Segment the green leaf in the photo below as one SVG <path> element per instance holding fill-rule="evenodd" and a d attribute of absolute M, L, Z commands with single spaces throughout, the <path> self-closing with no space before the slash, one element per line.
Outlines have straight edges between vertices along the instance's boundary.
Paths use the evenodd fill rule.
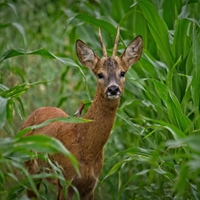
<path fill-rule="evenodd" d="M 6 59 L 8 58 L 17 56 L 22 55 L 39 55 L 43 57 L 51 59 L 55 58 L 50 52 L 44 49 L 41 49 L 33 51 L 27 51 L 23 49 L 12 49 L 14 50 L 10 50 L 5 53 L 4 54 L 0 61 L 1 62 Z"/>
<path fill-rule="evenodd" d="M 139 64 L 142 69 L 143 69 L 146 74 L 147 74 L 152 78 L 156 78 L 157 76 L 155 68 L 156 67 L 152 65 L 154 64 L 150 63 L 147 59 L 140 58 Z"/>
<path fill-rule="evenodd" d="M 143 0 L 139 1 L 137 3 L 140 7 L 147 22 L 151 33 L 159 49 L 161 54 L 170 69 L 174 64 L 174 59 L 172 54 L 170 45 L 169 43 L 168 30 L 166 25 L 162 18 L 160 17 L 156 8 L 151 2 Z M 135 6 L 135 4 L 132 5 Z"/>
<path fill-rule="evenodd" d="M 173 90 L 173 84 L 172 86 L 173 81 L 173 77 L 176 71 L 176 67 L 179 66 L 177 65 L 181 63 L 182 56 L 180 56 L 177 61 L 172 68 L 172 69 L 169 70 L 166 80 L 166 84 L 172 92 Z"/>
<path fill-rule="evenodd" d="M 113 25 L 113 24 L 107 21 L 103 20 L 97 19 L 93 16 L 90 15 L 86 13 L 80 13 L 70 18 L 66 21 L 66 27 L 70 24 L 73 19 L 80 19 L 80 20 L 88 23 L 94 26 L 95 26 L 99 27 L 103 29 L 109 33 L 115 35 L 116 33 L 116 29 Z"/>
<path fill-rule="evenodd" d="M 176 181 L 175 190 L 179 191 L 178 192 L 178 195 L 182 196 L 184 192 L 185 188 L 186 189 L 188 181 L 189 173 L 190 173 L 189 166 L 186 165 L 182 167 L 178 176 L 178 180 Z"/>
<path fill-rule="evenodd" d="M 197 136 L 190 136 L 185 139 L 182 141 L 183 145 L 186 144 L 194 151 L 200 155 L 200 144 L 199 146 L 200 142 L 200 136 L 199 135 Z"/>
<path fill-rule="evenodd" d="M 191 39 L 190 36 L 190 31 L 191 21 L 187 19 L 182 19 L 178 21 L 176 26 L 172 48 L 173 53 L 176 60 L 180 57 L 183 57 L 183 60 L 186 57 L 191 47 L 190 46 Z"/>
<path fill-rule="evenodd" d="M 127 160 L 122 160 L 124 161 L 121 161 L 114 165 L 106 175 L 101 182 L 102 182 L 107 178 L 113 174 L 117 171 L 120 169 L 118 168 L 122 168 L 121 167 L 126 161 Z"/>
<path fill-rule="evenodd" d="M 43 127 L 51 123 L 56 122 L 74 123 L 87 123 L 92 122 L 92 120 L 80 118 L 74 117 L 57 117 L 59 118 L 55 118 L 47 120 L 40 124 L 27 127 L 20 131 L 18 133 L 16 136 L 16 138 L 20 138 L 23 135 L 31 130 L 36 129 L 42 128 Z"/>
<path fill-rule="evenodd" d="M 164 101 L 165 105 L 167 104 L 167 94 L 168 96 L 167 91 L 167 86 L 159 81 L 155 80 L 152 80 L 153 83 L 158 94 L 160 98 Z"/>
<path fill-rule="evenodd" d="M 25 32 L 24 28 L 21 24 L 14 22 L 13 21 L 12 26 L 15 27 L 21 34 L 25 44 L 27 43 L 26 40 Z"/>
<path fill-rule="evenodd" d="M 156 80 L 152 80 L 154 84 L 155 88 L 158 93 L 159 97 L 163 100 L 167 108 L 170 121 L 179 128 L 183 131 L 186 132 L 190 131 L 190 133 L 193 129 L 193 125 L 190 119 L 183 114 L 181 106 L 177 98 L 174 94 L 167 86 L 160 82 Z"/>
<path fill-rule="evenodd" d="M 191 120 L 186 116 L 182 113 L 181 108 L 181 106 L 178 100 L 175 95 L 171 92 L 170 91 L 167 100 L 168 111 L 170 119 L 172 120 L 174 124 L 175 124 L 183 131 L 188 134 L 192 132 L 193 130 L 193 124 Z"/>
<path fill-rule="evenodd" d="M 38 152 L 42 152 L 50 154 L 55 153 L 61 153 L 67 157 L 72 163 L 78 173 L 79 173 L 78 167 L 78 163 L 74 156 L 70 153 L 60 141 L 52 137 L 49 137 L 45 135 L 39 135 L 35 134 L 37 135 L 32 135 L 25 137 L 17 138 L 13 145 L 13 149 L 27 149 Z"/>
<path fill-rule="evenodd" d="M 6 3 L 6 5 L 8 5 L 13 11 L 18 18 L 17 10 L 15 4 L 10 3 Z"/>
<path fill-rule="evenodd" d="M 181 138 L 186 138 L 186 137 L 185 133 L 180 130 L 180 129 L 169 123 L 159 120 L 157 120 L 149 118 L 143 117 L 145 120 L 150 121 L 151 121 L 160 125 L 164 128 L 170 131 L 175 139 L 177 140 Z"/>
<path fill-rule="evenodd" d="M 148 149 L 147 149 L 136 147 L 132 148 L 129 148 L 123 151 L 121 151 L 112 156 L 112 158 L 116 157 L 120 155 L 127 155 L 131 156 L 132 155 L 136 155 L 140 156 L 149 157 L 151 154 L 152 150 Z"/>
<path fill-rule="evenodd" d="M 133 133 L 137 135 L 141 135 L 142 134 L 142 130 L 138 125 L 134 124 L 130 118 L 120 109 L 118 109 L 117 112 L 117 116 L 127 123 L 131 128 Z"/>
<path fill-rule="evenodd" d="M 7 106 L 8 98 L 4 98 L 0 96 L 0 129 L 2 129 L 6 121 L 6 114 Z"/>
<path fill-rule="evenodd" d="M 0 92 L 0 95 L 5 98 L 15 98 L 21 96 L 21 94 L 22 94 L 27 90 L 29 89 L 30 85 L 31 84 L 22 83 L 24 84 L 21 84 L 17 85 L 10 89 L 3 91 Z"/>
<path fill-rule="evenodd" d="M 2 58 L 0 59 L 0 63 L 4 60 L 9 58 L 21 55 L 39 55 L 46 58 L 50 59 L 54 59 L 58 60 L 64 64 L 71 66 L 79 67 L 78 66 L 73 60 L 72 60 L 66 57 L 61 57 L 57 56 L 50 52 L 45 49 L 41 49 L 33 51 L 30 51 L 22 49 L 12 49 L 14 50 L 10 50 L 5 53 L 4 54 Z"/>
<path fill-rule="evenodd" d="M 37 190 L 33 180 L 31 176 L 29 174 L 25 167 L 20 163 L 15 161 L 11 161 L 10 163 L 13 168 L 16 169 L 21 170 L 19 171 L 23 172 L 27 179 L 29 183 L 29 187 L 31 187 L 33 191 L 34 191 L 37 196 L 39 196 L 38 190 Z M 10 175 L 15 181 L 16 179 L 17 184 L 21 186 L 23 185 L 23 181 L 21 184 L 20 177 L 15 177 L 14 173 L 8 173 L 8 175 Z M 15 186 L 14 188 L 8 191 L 8 198 L 6 199 L 13 199 L 13 192 L 15 196 L 15 189 L 14 191 Z M 22 187 L 25 188 L 27 187 Z"/>
<path fill-rule="evenodd" d="M 113 166 L 103 179 L 102 182 L 107 178 L 118 171 L 120 171 L 118 170 L 128 162 L 135 160 L 139 160 L 141 162 L 149 162 L 150 160 L 150 152 L 152 152 L 141 148 L 131 148 L 129 149 L 128 149 L 124 151 L 118 153 L 113 156 L 112 158 L 120 155 L 126 154 L 130 157 L 124 160 L 119 162 Z M 139 173 L 138 174 L 139 176 Z"/>
<path fill-rule="evenodd" d="M 193 38 L 193 42 L 192 49 L 193 56 L 192 63 L 193 61 L 194 72 L 192 81 L 191 90 L 192 94 L 192 98 L 194 102 L 195 110 L 195 114 L 197 118 L 199 118 L 199 114 L 200 100 L 200 94 L 197 89 L 200 84 L 200 51 L 200 33 L 197 34 L 194 30 Z M 198 128 L 200 128 L 200 122 L 198 122 Z"/>

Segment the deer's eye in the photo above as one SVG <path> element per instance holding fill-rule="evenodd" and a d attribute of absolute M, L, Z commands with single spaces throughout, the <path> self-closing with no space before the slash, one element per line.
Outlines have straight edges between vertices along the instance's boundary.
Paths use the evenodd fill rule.
<path fill-rule="evenodd" d="M 125 77 L 125 72 L 121 71 L 123 72 L 120 72 L 120 77 Z"/>
<path fill-rule="evenodd" d="M 101 73 L 100 73 L 97 75 L 99 79 L 105 78 L 103 77 L 105 76 Z"/>

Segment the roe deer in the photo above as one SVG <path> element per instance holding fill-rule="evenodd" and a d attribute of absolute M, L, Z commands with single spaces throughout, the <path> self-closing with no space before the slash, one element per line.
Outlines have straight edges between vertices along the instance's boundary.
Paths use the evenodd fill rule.
<path fill-rule="evenodd" d="M 79 192 L 81 200 L 92 200 L 94 197 L 94 190 L 99 176 L 101 172 L 104 160 L 104 153 L 103 148 L 109 137 L 115 118 L 117 108 L 120 102 L 120 97 L 124 90 L 125 74 L 130 67 L 139 60 L 142 52 L 142 37 L 138 36 L 129 44 L 120 57 L 116 56 L 120 31 L 118 26 L 112 57 L 108 57 L 102 38 L 101 33 L 99 28 L 99 36 L 100 42 L 103 52 L 103 57 L 99 58 L 85 43 L 80 40 L 77 40 L 76 45 L 76 51 L 80 62 L 85 66 L 92 70 L 97 78 L 97 87 L 93 102 L 83 118 L 93 120 L 88 123 L 80 123 L 76 124 L 71 123 L 57 122 L 52 123 L 42 128 L 28 132 L 25 136 L 40 133 L 53 137 L 61 141 L 66 148 L 74 155 L 79 163 L 79 167 L 81 176 L 79 177 L 70 161 L 64 155 L 56 154 L 50 156 L 51 161 L 56 162 L 62 167 L 65 179 L 70 181 L 75 186 Z M 52 107 L 41 107 L 32 113 L 24 123 L 21 129 L 34 125 L 39 124 L 51 118 L 64 117 L 68 116 L 65 112 L 58 108 Z M 39 174 L 43 164 L 39 160 L 36 162 L 32 160 L 26 163 L 27 168 L 31 174 Z M 58 193 L 57 200 L 64 200 L 63 190 L 58 180 Z M 74 191 L 72 187 L 67 187 L 67 199 L 72 200 Z M 32 191 L 27 191 L 27 195 L 30 197 L 37 197 Z M 39 183 L 37 187 L 39 190 Z"/>

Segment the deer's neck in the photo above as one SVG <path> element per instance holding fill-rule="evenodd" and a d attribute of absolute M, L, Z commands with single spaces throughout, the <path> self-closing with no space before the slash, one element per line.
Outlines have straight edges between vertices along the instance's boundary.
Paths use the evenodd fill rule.
<path fill-rule="evenodd" d="M 113 100 L 109 99 L 105 99 L 103 96 L 99 95 L 98 90 L 97 91 L 94 100 L 88 111 L 84 117 L 85 119 L 89 119 L 93 120 L 92 122 L 83 124 L 81 125 L 82 130 L 80 130 L 84 135 L 82 133 L 82 143 L 84 152 L 83 152 L 85 156 L 83 157 L 87 156 L 88 160 L 92 160 L 91 161 L 96 159 L 95 157 L 99 156 L 102 151 L 104 146 L 108 139 L 115 120 L 116 112 L 118 106 L 120 101 L 119 99 Z"/>

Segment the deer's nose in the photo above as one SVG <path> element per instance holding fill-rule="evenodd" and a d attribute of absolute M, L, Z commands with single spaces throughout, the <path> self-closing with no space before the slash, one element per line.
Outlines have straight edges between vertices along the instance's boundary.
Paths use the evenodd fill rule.
<path fill-rule="evenodd" d="M 116 85 L 112 85 L 108 87 L 106 93 L 109 98 L 115 97 L 118 98 L 120 94 L 120 90 L 118 86 Z"/>

